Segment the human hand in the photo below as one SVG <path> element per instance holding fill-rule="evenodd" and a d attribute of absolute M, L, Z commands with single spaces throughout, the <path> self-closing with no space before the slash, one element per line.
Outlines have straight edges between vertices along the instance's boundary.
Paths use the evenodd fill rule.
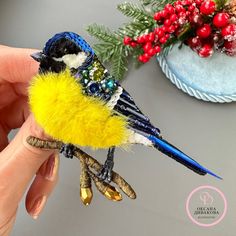
<path fill-rule="evenodd" d="M 32 147 L 26 142 L 26 138 L 31 135 L 43 139 L 50 139 L 36 123 L 31 113 L 30 115 L 27 99 L 27 91 L 28 83 L 33 76 L 38 72 L 38 64 L 29 56 L 35 51 L 30 49 L 22 49 L 12 48 L 4 46 L 0 46 L 0 235 L 3 236 L 9 235 L 15 219 L 18 205 L 22 197 L 33 177 L 35 177 L 28 191 L 25 203 L 27 212 L 36 219 L 42 210 L 50 193 L 53 189 L 58 179 L 58 169 L 59 159 L 58 152 L 54 150 L 40 150 Z M 21 128 L 13 139 L 9 144 L 7 136 L 11 130 L 16 128 Z"/>

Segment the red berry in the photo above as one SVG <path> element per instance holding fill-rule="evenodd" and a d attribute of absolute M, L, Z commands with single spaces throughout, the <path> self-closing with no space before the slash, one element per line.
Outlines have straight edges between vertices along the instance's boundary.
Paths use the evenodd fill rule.
<path fill-rule="evenodd" d="M 196 37 L 190 38 L 189 38 L 187 42 L 189 46 L 193 49 L 195 49 L 199 47 L 201 47 L 202 43 L 199 37 L 197 35 Z"/>
<path fill-rule="evenodd" d="M 140 59 L 138 60 L 144 63 L 148 62 L 150 60 L 150 56 L 146 53 L 142 54 L 144 55 L 140 55 L 138 59 Z"/>
<path fill-rule="evenodd" d="M 161 20 L 161 16 L 160 12 L 156 12 L 154 15 L 154 20 L 158 21 Z"/>
<path fill-rule="evenodd" d="M 131 43 L 132 39 L 130 37 L 126 36 L 125 36 L 123 41 L 124 45 L 129 45 Z"/>
<path fill-rule="evenodd" d="M 167 40 L 165 36 L 163 36 L 163 37 L 159 39 L 159 41 L 161 44 L 165 44 Z"/>
<path fill-rule="evenodd" d="M 189 11 L 186 11 L 186 17 L 192 16 L 190 15 L 193 14 Z"/>
<path fill-rule="evenodd" d="M 130 41 L 130 46 L 134 48 L 135 47 L 137 46 L 137 43 L 133 41 L 131 43 Z"/>
<path fill-rule="evenodd" d="M 183 12 L 179 12 L 178 15 L 179 18 L 186 18 L 186 12 L 182 11 Z"/>
<path fill-rule="evenodd" d="M 162 28 L 158 28 L 157 30 L 156 28 L 156 33 L 159 39 L 160 38 L 164 35 L 164 30 Z"/>
<path fill-rule="evenodd" d="M 154 32 L 150 32 L 149 35 L 149 36 L 148 40 L 152 42 L 154 41 L 155 37 L 155 36 Z"/>
<path fill-rule="evenodd" d="M 213 53 L 213 49 L 211 45 L 209 44 L 204 44 L 206 45 L 202 45 L 204 46 L 199 50 L 198 55 L 201 57 L 208 57 L 212 55 Z"/>
<path fill-rule="evenodd" d="M 207 0 L 203 2 L 200 7 L 200 11 L 201 13 L 206 15 L 210 15 L 215 12 L 216 8 L 216 3 L 214 1 L 210 0 Z"/>
<path fill-rule="evenodd" d="M 143 62 L 143 55 L 139 55 L 138 58 L 139 61 L 142 62 Z"/>
<path fill-rule="evenodd" d="M 184 7 L 181 5 L 177 5 L 175 8 L 177 12 L 180 12 L 185 11 Z"/>
<path fill-rule="evenodd" d="M 236 47 L 236 42 L 232 41 L 229 41 L 225 40 L 224 45 L 225 48 L 228 49 L 232 49 Z"/>
<path fill-rule="evenodd" d="M 158 27 L 154 29 L 154 32 L 157 36 L 160 30 L 160 28 Z"/>
<path fill-rule="evenodd" d="M 143 37 L 144 37 L 144 41 L 147 42 L 149 41 L 149 35 L 148 34 L 144 34 Z"/>
<path fill-rule="evenodd" d="M 224 48 L 227 55 L 234 56 L 236 55 L 236 41 L 227 41 L 227 39 L 224 43 Z"/>
<path fill-rule="evenodd" d="M 211 28 L 211 26 L 207 24 L 204 24 L 202 27 L 198 28 L 196 34 L 197 32 L 197 35 L 201 38 L 208 38 L 210 35 L 212 31 Z"/>
<path fill-rule="evenodd" d="M 170 34 L 166 34 L 165 37 L 167 41 L 170 37 Z"/>
<path fill-rule="evenodd" d="M 195 0 L 195 2 L 198 6 L 199 5 L 202 3 L 202 0 Z"/>
<path fill-rule="evenodd" d="M 173 22 L 177 21 L 178 17 L 176 14 L 172 14 L 169 19 L 170 19 L 171 22 Z"/>
<path fill-rule="evenodd" d="M 180 24 L 176 23 L 173 25 L 175 29 L 176 31 L 179 27 L 179 25 Z"/>
<path fill-rule="evenodd" d="M 182 26 L 186 24 L 187 22 L 186 18 L 181 18 L 183 17 L 179 18 L 178 22 L 180 26 Z"/>
<path fill-rule="evenodd" d="M 183 3 L 182 4 L 186 6 L 190 5 L 192 2 L 191 0 L 185 0 L 181 2 Z"/>
<path fill-rule="evenodd" d="M 170 19 L 166 19 L 164 22 L 165 27 L 166 26 L 170 26 L 172 22 L 171 21 Z"/>
<path fill-rule="evenodd" d="M 175 2 L 174 3 L 175 6 L 180 5 L 182 5 L 182 2 L 178 0 Z"/>
<path fill-rule="evenodd" d="M 173 25 L 169 26 L 167 31 L 170 33 L 174 33 L 176 28 L 174 27 L 176 26 Z"/>
<path fill-rule="evenodd" d="M 193 4 L 188 7 L 188 11 L 192 11 L 191 12 L 195 10 L 196 8 Z"/>
<path fill-rule="evenodd" d="M 165 9 L 161 11 L 160 10 L 160 14 L 162 18 L 166 18 L 168 14 L 168 13 Z"/>
<path fill-rule="evenodd" d="M 167 5 L 163 8 L 170 14 L 173 14 L 175 12 L 175 8 L 170 4 L 165 4 Z"/>
<path fill-rule="evenodd" d="M 151 55 L 151 57 L 155 55 L 156 53 L 154 48 L 152 48 L 147 52 L 150 57 Z"/>
<path fill-rule="evenodd" d="M 148 53 L 144 53 L 143 56 L 147 61 L 148 59 L 149 61 L 150 57 Z"/>
<path fill-rule="evenodd" d="M 161 47 L 158 45 L 157 44 L 154 48 L 155 52 L 158 53 L 161 51 Z"/>
<path fill-rule="evenodd" d="M 145 42 L 145 40 L 143 36 L 144 35 L 142 35 L 138 37 L 136 41 L 137 41 L 137 43 L 141 44 Z"/>
<path fill-rule="evenodd" d="M 218 13 L 214 16 L 213 20 L 213 24 L 217 27 L 222 28 L 220 27 L 224 27 L 228 24 L 229 20 L 229 15 L 226 13 Z"/>
<path fill-rule="evenodd" d="M 203 20 L 202 15 L 198 14 L 194 14 L 196 15 L 193 15 L 192 21 L 196 24 L 198 25 L 202 25 L 203 24 Z"/>
<path fill-rule="evenodd" d="M 144 51 L 147 52 L 152 48 L 152 44 L 149 42 L 147 42 L 143 47 Z"/>
<path fill-rule="evenodd" d="M 164 26 L 162 26 L 162 28 L 163 32 L 167 32 L 168 27 Z"/>
<path fill-rule="evenodd" d="M 140 55 L 138 58 L 139 61 L 144 63 L 148 62 L 149 58 L 148 60 L 145 56 L 144 58 L 144 55 Z"/>
<path fill-rule="evenodd" d="M 227 26 L 222 29 L 221 33 L 223 37 L 232 36 L 236 35 L 236 25 L 234 24 L 228 24 Z"/>

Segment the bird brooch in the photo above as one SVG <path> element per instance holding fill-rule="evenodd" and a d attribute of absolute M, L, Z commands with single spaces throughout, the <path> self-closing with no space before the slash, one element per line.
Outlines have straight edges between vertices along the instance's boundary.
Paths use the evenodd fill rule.
<path fill-rule="evenodd" d="M 68 158 L 77 157 L 80 161 L 81 166 L 80 185 L 80 194 L 82 202 L 86 205 L 90 204 L 93 194 L 91 186 L 92 180 L 100 192 L 110 200 L 118 201 L 122 199 L 121 193 L 111 183 L 115 183 L 127 196 L 133 199 L 136 198 L 136 194 L 130 185 L 117 173 L 113 171 L 114 161 L 114 155 L 116 147 L 125 147 L 131 144 L 140 144 L 157 149 L 161 152 L 177 161 L 188 168 L 201 175 L 209 174 L 219 179 L 220 177 L 204 167 L 162 138 L 160 130 L 153 125 L 148 117 L 142 113 L 131 96 L 108 71 L 99 60 L 94 51 L 86 41 L 80 36 L 72 32 L 63 32 L 57 34 L 48 40 L 43 50 L 32 55 L 35 60 L 39 62 L 39 73 L 31 80 L 29 88 L 29 103 L 31 111 L 34 115 L 36 121 L 53 140 L 44 140 L 31 136 L 27 138 L 28 143 L 39 148 L 47 148 L 58 149 Z M 82 152 L 81 147 L 86 147 L 108 149 L 107 158 L 103 165 L 83 151 Z"/>

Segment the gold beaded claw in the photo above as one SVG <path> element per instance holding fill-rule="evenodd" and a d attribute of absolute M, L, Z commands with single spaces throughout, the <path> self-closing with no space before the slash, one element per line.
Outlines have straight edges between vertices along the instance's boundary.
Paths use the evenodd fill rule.
<path fill-rule="evenodd" d="M 89 168 L 93 169 L 95 172 L 99 173 L 103 166 L 95 159 L 77 147 L 75 147 L 74 152 L 75 157 L 80 160 L 81 167 L 80 182 L 80 197 L 83 204 L 88 205 L 91 203 L 93 196 L 91 181 L 92 179 L 99 192 L 103 194 L 107 199 L 114 201 L 121 201 L 122 197 L 121 193 L 113 186 L 105 182 L 100 180 Z M 62 142 L 54 140 L 53 141 L 43 140 L 32 136 L 28 136 L 26 140 L 30 145 L 37 148 L 46 149 L 58 149 L 60 150 L 63 144 Z M 116 184 L 129 198 L 134 199 L 136 198 L 136 194 L 132 187 L 116 172 L 112 171 L 112 182 Z"/>

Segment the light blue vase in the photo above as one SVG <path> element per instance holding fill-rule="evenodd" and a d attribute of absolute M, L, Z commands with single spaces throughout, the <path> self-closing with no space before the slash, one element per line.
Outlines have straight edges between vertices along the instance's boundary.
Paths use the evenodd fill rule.
<path fill-rule="evenodd" d="M 156 57 L 162 69 L 165 74 L 178 88 L 192 96 L 205 101 L 218 102 L 220 103 L 236 101 L 236 57 L 231 57 L 221 53 L 214 53 L 212 57 L 208 58 L 201 58 L 187 46 L 183 45 L 180 50 L 176 44 L 168 54 L 168 55 Z"/>

